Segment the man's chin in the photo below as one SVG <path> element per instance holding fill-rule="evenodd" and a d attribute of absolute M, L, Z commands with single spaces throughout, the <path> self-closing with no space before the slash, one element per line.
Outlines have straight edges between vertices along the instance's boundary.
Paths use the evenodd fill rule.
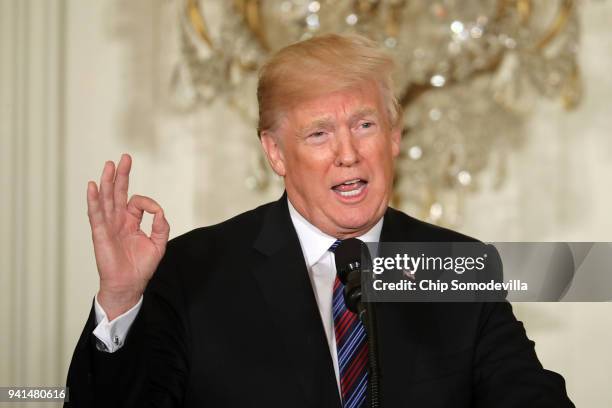
<path fill-rule="evenodd" d="M 336 219 L 336 223 L 344 234 L 347 234 L 347 238 L 361 235 L 365 233 L 377 223 L 380 218 L 375 212 L 371 211 L 365 214 L 361 211 L 355 211 L 347 210 Z"/>

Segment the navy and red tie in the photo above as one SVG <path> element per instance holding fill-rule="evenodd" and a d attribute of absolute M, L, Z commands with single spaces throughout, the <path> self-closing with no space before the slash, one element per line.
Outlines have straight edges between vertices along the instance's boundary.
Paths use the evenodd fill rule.
<path fill-rule="evenodd" d="M 333 294 L 333 315 L 338 357 L 342 402 L 344 408 L 366 407 L 366 394 L 368 379 L 368 349 L 367 338 L 364 326 L 355 313 L 349 311 L 346 307 L 343 294 L 344 286 L 336 275 Z M 340 242 L 338 239 L 329 249 L 332 253 L 336 249 Z"/>

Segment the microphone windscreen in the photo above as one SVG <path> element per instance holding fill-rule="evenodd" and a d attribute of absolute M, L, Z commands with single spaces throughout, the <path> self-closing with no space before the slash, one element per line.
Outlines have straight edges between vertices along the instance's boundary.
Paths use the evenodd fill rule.
<path fill-rule="evenodd" d="M 356 238 L 350 238 L 341 242 L 334 252 L 336 269 L 341 280 L 345 283 L 346 276 L 349 271 L 349 265 L 354 264 L 357 262 L 361 263 L 361 254 L 363 242 Z"/>

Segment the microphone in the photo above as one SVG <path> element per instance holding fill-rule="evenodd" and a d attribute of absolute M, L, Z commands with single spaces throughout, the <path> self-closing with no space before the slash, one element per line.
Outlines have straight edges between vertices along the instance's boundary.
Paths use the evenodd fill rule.
<path fill-rule="evenodd" d="M 354 238 L 341 241 L 334 252 L 337 274 L 340 280 L 344 285 L 344 298 L 347 309 L 357 314 L 364 326 L 368 340 L 369 371 L 368 392 L 369 407 L 381 408 L 380 385 L 380 372 L 378 354 L 378 346 L 376 316 L 374 304 L 370 302 L 362 302 L 361 274 L 363 270 L 370 270 L 371 259 L 368 248 L 361 240 Z M 361 264 L 363 259 L 365 265 Z"/>
<path fill-rule="evenodd" d="M 336 269 L 339 279 L 344 285 L 344 297 L 346 306 L 350 311 L 359 315 L 360 320 L 365 309 L 361 300 L 362 290 L 361 292 L 362 248 L 367 252 L 367 248 L 363 242 L 355 238 L 350 238 L 341 242 L 334 252 Z"/>

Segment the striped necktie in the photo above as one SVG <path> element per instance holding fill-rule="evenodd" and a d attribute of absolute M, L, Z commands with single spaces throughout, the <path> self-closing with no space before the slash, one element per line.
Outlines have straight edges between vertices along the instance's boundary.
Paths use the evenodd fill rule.
<path fill-rule="evenodd" d="M 344 285 L 336 275 L 333 294 L 333 310 L 334 328 L 336 340 L 342 399 L 343 408 L 366 407 L 366 392 L 368 380 L 368 347 L 365 329 L 357 315 L 346 308 L 343 293 Z M 333 253 L 341 241 L 337 240 L 329 249 Z"/>

